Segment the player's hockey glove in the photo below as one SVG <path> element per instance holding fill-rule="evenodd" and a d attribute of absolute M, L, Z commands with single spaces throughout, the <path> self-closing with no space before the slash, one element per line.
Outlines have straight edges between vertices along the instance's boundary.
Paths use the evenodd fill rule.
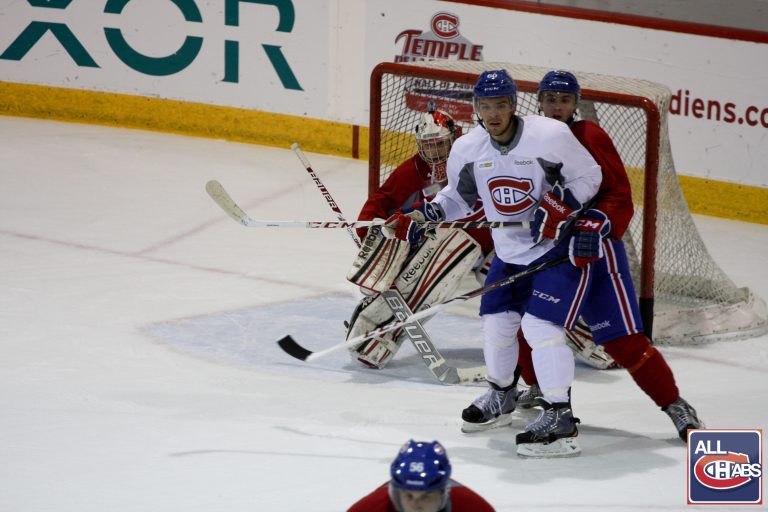
<path fill-rule="evenodd" d="M 567 228 L 574 219 L 582 207 L 581 203 L 574 197 L 570 190 L 557 183 L 552 190 L 544 194 L 531 222 L 530 227 L 531 235 L 535 243 L 539 243 L 545 238 L 552 239 L 558 242 L 566 235 Z"/>
<path fill-rule="evenodd" d="M 570 241 L 569 250 L 569 258 L 572 264 L 578 267 L 585 267 L 590 263 L 598 260 L 604 256 L 602 240 L 610 233 L 611 225 L 609 218 L 601 211 L 596 209 L 590 209 L 583 213 L 575 222 L 573 235 Z"/>
<path fill-rule="evenodd" d="M 434 230 L 425 230 L 420 224 L 424 222 L 438 222 L 444 219 L 443 211 L 438 204 L 416 202 L 410 208 L 406 207 L 390 216 L 386 221 L 382 228 L 382 232 L 386 238 L 395 238 L 400 240 L 407 241 L 412 245 L 419 244 L 423 236 L 434 236 Z"/>

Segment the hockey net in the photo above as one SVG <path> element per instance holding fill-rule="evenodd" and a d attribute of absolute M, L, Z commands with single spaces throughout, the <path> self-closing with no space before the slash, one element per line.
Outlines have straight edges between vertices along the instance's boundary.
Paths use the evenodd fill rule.
<path fill-rule="evenodd" d="M 679 344 L 752 337 L 768 332 L 766 303 L 747 288 L 738 288 L 709 255 L 690 214 L 673 165 L 667 123 L 671 91 L 662 85 L 642 80 L 575 72 L 582 88 L 582 98 L 579 109 L 581 117 L 597 122 L 608 132 L 623 160 L 632 184 L 635 213 L 624 239 L 632 266 L 632 271 L 646 329 L 652 328 L 653 341 L 660 344 Z M 369 193 L 374 192 L 393 170 L 417 151 L 413 133 L 420 112 L 426 111 L 429 100 L 435 101 L 438 109 L 448 112 L 462 126 L 464 134 L 473 127 L 472 88 L 480 71 L 506 68 L 518 85 L 518 115 L 538 114 L 536 91 L 538 82 L 549 69 L 504 63 L 468 61 L 436 61 L 403 64 L 383 63 L 374 68 L 371 80 Z"/>

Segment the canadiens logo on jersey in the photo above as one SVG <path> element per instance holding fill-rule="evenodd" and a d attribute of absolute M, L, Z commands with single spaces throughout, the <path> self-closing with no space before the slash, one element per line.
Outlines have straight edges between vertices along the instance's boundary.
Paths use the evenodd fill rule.
<path fill-rule="evenodd" d="M 688 449 L 688 504 L 762 504 L 762 430 L 697 430 L 689 432 Z"/>
<path fill-rule="evenodd" d="M 488 187 L 491 198 L 496 211 L 503 215 L 511 216 L 518 215 L 535 206 L 538 203 L 532 194 L 534 188 L 533 181 L 528 178 L 521 178 L 506 176 L 497 176 L 488 180 Z"/>

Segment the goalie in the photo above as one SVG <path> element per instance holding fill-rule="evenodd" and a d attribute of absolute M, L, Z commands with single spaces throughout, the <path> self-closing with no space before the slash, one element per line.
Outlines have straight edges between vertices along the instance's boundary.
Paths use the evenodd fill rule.
<path fill-rule="evenodd" d="M 413 226 L 408 235 L 415 245 L 395 238 L 393 229 L 386 226 L 357 230 L 363 245 L 347 276 L 348 280 L 357 285 L 367 294 L 355 308 L 348 325 L 347 338 L 354 337 L 381 326 L 392 319 L 393 313 L 379 293 L 391 287 L 397 288 L 414 313 L 453 296 L 463 277 L 474 270 L 480 283 L 484 282 L 484 270 L 493 257 L 493 244 L 489 229 L 441 230 L 427 234 Z M 378 191 L 369 197 L 358 216 L 358 220 L 388 219 L 396 210 L 411 211 L 412 204 L 430 200 L 447 183 L 446 164 L 452 144 L 461 134 L 461 129 L 447 113 L 435 109 L 434 103 L 430 102 L 427 112 L 422 114 L 415 131 L 418 152 L 398 166 L 390 175 Z M 354 349 L 353 356 L 366 366 L 381 369 L 390 361 L 405 339 L 405 334 L 398 330 L 367 342 Z M 483 220 L 482 208 L 478 203 L 473 214 L 464 220 Z"/>

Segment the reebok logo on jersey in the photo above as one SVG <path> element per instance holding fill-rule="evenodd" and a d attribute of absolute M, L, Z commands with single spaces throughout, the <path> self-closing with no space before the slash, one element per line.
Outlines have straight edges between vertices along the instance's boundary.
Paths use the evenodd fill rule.
<path fill-rule="evenodd" d="M 514 160 L 514 164 L 517 165 L 531 165 L 533 164 L 533 160 Z"/>
<path fill-rule="evenodd" d="M 611 325 L 610 321 L 606 320 L 606 321 L 591 325 L 589 327 L 592 332 L 608 327 L 612 326 Z"/>

